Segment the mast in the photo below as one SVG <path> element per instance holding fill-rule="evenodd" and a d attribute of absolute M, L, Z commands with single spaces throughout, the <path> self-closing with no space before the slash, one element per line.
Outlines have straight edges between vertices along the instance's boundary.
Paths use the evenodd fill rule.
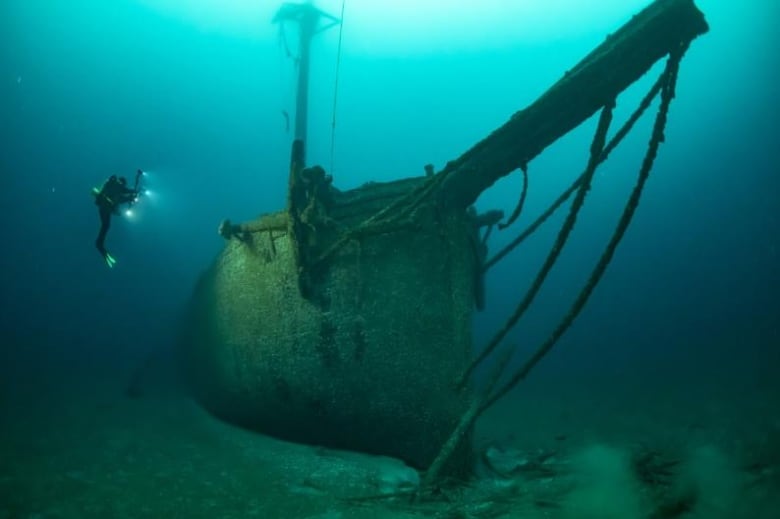
<path fill-rule="evenodd" d="M 298 24 L 299 32 L 298 81 L 297 89 L 294 133 L 295 139 L 303 144 L 300 159 L 305 161 L 305 144 L 307 137 L 308 109 L 308 97 L 311 41 L 316 34 L 339 24 L 339 19 L 319 9 L 310 3 L 299 4 L 291 3 L 283 3 L 273 18 L 273 23 L 293 22 Z M 319 27 L 321 19 L 326 19 L 326 25 Z"/>

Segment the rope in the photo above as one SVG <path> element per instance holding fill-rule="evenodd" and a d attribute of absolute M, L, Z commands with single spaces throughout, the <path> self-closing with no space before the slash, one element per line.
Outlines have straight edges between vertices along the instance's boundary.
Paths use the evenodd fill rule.
<path fill-rule="evenodd" d="M 279 56 L 279 71 L 280 113 L 284 121 L 285 133 L 289 133 L 291 128 L 290 119 L 290 108 L 294 103 L 294 73 L 287 73 L 285 58 L 293 61 L 293 70 L 299 66 L 299 57 L 295 56 L 290 48 L 285 27 L 285 21 L 279 22 L 278 39 L 279 46 L 282 51 Z"/>
<path fill-rule="evenodd" d="M 315 266 L 325 261 L 347 244 L 357 235 L 375 226 L 382 224 L 390 225 L 392 221 L 401 222 L 433 193 L 447 178 L 451 173 L 458 169 L 458 164 L 451 162 L 442 170 L 409 193 L 390 204 L 349 231 L 345 232 L 327 249 L 319 256 L 313 260 L 311 265 Z M 504 257 L 523 241 L 548 219 L 560 205 L 562 205 L 581 184 L 584 178 L 584 172 L 548 209 L 517 238 L 484 264 L 483 273 Z M 644 112 L 660 89 L 662 84 L 662 75 L 642 101 L 639 107 L 605 147 L 601 157 L 602 162 L 607 158 L 609 154 L 631 130 L 636 122 Z"/>
<path fill-rule="evenodd" d="M 460 443 L 461 439 L 471 427 L 480 414 L 481 410 L 484 406 L 484 402 L 499 380 L 503 372 L 508 365 L 514 353 L 514 348 L 508 348 L 501 357 L 490 377 L 481 397 L 475 397 L 462 416 L 455 429 L 451 434 L 426 472 L 415 496 L 415 500 L 420 500 L 426 491 L 431 488 L 433 484 L 438 478 L 447 461 Z"/>
<path fill-rule="evenodd" d="M 326 250 L 312 262 L 313 266 L 320 264 L 337 252 L 348 242 L 361 233 L 370 232 L 370 229 L 379 226 L 391 226 L 405 220 L 406 216 L 422 203 L 442 182 L 446 176 L 441 173 L 427 179 L 419 186 L 415 188 L 408 194 L 397 199 L 373 215 L 351 229 L 341 233 L 340 237 Z"/>
<path fill-rule="evenodd" d="M 339 81 L 340 64 L 342 44 L 342 38 L 344 21 L 345 3 L 346 0 L 342 0 L 339 33 L 336 68 L 334 89 L 334 93 L 332 117 L 330 163 L 330 174 L 332 175 L 334 171 L 335 143 L 336 112 Z"/>
<path fill-rule="evenodd" d="M 534 299 L 561 252 L 576 221 L 577 216 L 582 206 L 593 177 L 598 166 L 605 146 L 606 136 L 612 117 L 615 102 L 613 98 L 603 108 L 599 119 L 598 126 L 591 144 L 589 162 L 575 199 L 555 242 L 543 265 L 521 303 L 517 306 L 514 312 L 499 332 L 497 332 L 485 348 L 469 366 L 465 371 L 458 382 L 458 387 L 463 387 L 474 369 L 486 358 L 490 355 L 516 324 L 528 308 Z"/>
<path fill-rule="evenodd" d="M 688 47 L 688 43 L 684 43 L 677 52 L 671 54 L 666 69 L 660 78 L 661 92 L 661 102 L 654 126 L 650 142 L 640 170 L 639 177 L 613 235 L 583 289 L 565 317 L 547 340 L 511 379 L 495 393 L 491 394 L 516 349 L 516 345 L 508 348 L 501 356 L 481 396 L 474 399 L 462 416 L 454 431 L 443 445 L 425 476 L 415 497 L 418 501 L 436 482 L 442 469 L 467 431 L 473 426 L 479 416 L 527 376 L 531 369 L 545 356 L 574 320 L 585 304 L 610 262 L 619 243 L 628 227 L 639 202 L 643 189 L 653 165 L 660 143 L 664 141 L 664 132 L 670 103 L 674 96 L 680 61 Z M 551 256 L 559 248 L 562 235 L 568 225 L 573 225 L 576 218 L 576 214 L 590 185 L 597 162 L 593 160 L 597 152 L 599 135 L 604 119 L 609 119 L 604 113 L 612 111 L 609 105 L 603 109 L 598 132 L 591 149 L 591 160 L 585 178 L 581 179 L 579 191 L 568 217 L 551 252 Z M 609 151 L 607 147 L 600 151 L 602 155 Z"/>
<path fill-rule="evenodd" d="M 530 225 L 516 238 L 485 263 L 483 267 L 483 273 L 497 263 L 513 250 L 547 220 L 574 192 L 584 179 L 584 172 L 551 205 L 540 217 Z M 606 146 L 599 161 L 604 162 L 610 154 L 630 131 L 649 106 L 663 86 L 664 74 L 662 73 L 642 100 L 637 108 Z"/>
<path fill-rule="evenodd" d="M 507 383 L 485 401 L 478 415 L 485 411 L 526 377 L 531 370 L 552 348 L 573 322 L 585 305 L 609 264 L 632 219 L 640 200 L 642 192 L 651 170 L 660 145 L 664 140 L 664 135 L 670 103 L 674 97 L 680 61 L 687 48 L 687 44 L 677 53 L 670 56 L 663 78 L 663 87 L 661 93 L 661 101 L 654 125 L 653 132 L 642 164 L 637 182 L 625 206 L 623 213 L 609 242 L 581 292 L 553 333 L 512 377 Z"/>
<path fill-rule="evenodd" d="M 409 214 L 430 198 L 437 188 L 441 186 L 453 172 L 457 170 L 457 164 L 450 161 L 442 170 L 431 177 L 427 177 L 422 183 L 407 194 L 400 197 L 373 215 L 346 232 L 342 232 L 339 238 L 335 240 L 331 246 L 311 263 L 313 267 L 329 258 L 347 244 L 356 235 L 371 227 L 379 225 L 391 225 L 398 222 L 403 222 Z"/>
<path fill-rule="evenodd" d="M 498 226 L 499 230 L 503 230 L 511 225 L 519 216 L 523 209 L 527 193 L 528 185 L 528 180 L 527 165 L 522 165 L 521 169 L 523 176 L 523 185 L 521 195 L 517 205 L 509 219 L 503 224 L 499 223 Z"/>

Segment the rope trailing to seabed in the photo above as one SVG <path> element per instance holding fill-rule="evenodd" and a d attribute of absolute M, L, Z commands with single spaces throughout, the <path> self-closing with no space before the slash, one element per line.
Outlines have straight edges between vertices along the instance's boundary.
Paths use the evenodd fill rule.
<path fill-rule="evenodd" d="M 583 183 L 587 174 L 587 169 L 552 204 L 530 225 L 516 238 L 483 265 L 483 273 L 501 260 L 541 226 Z M 639 119 L 647 109 L 663 87 L 666 76 L 666 70 L 659 77 L 642 100 L 637 108 L 604 148 L 600 155 L 598 163 L 603 163 L 631 130 Z M 495 349 L 499 345 L 500 339 L 496 341 L 491 341 L 488 345 L 469 366 L 459 380 L 458 385 L 463 386 L 470 375 Z"/>
<path fill-rule="evenodd" d="M 584 180 L 581 184 L 576 198 L 554 244 L 546 261 L 524 299 L 504 326 L 496 335 L 484 352 L 488 352 L 484 356 L 490 353 L 522 315 L 531 302 L 555 262 L 576 222 L 576 218 L 583 204 L 592 179 L 598 165 L 600 156 L 604 148 L 606 137 L 612 118 L 615 102 L 612 98 L 604 106 L 601 112 L 597 128 L 591 146 L 590 157 Z M 433 482 L 444 464 L 456 447 L 462 436 L 471 426 L 483 407 L 481 399 L 475 399 L 460 421 L 455 431 L 450 437 L 431 466 L 426 474 L 423 488 Z M 490 392 L 511 358 L 513 351 L 509 350 L 499 364 L 500 368 L 494 374 L 489 388 Z M 465 378 L 459 382 L 460 386 L 466 380 Z M 466 375 L 471 372 L 467 370 Z"/>
<path fill-rule="evenodd" d="M 543 265 L 526 294 L 509 319 L 467 369 L 458 382 L 459 387 L 463 387 L 474 369 L 486 358 L 491 354 L 516 324 L 530 306 L 559 256 L 574 226 L 578 214 L 584 202 L 586 194 L 590 189 L 591 181 L 600 162 L 605 145 L 607 132 L 611 123 L 615 100 L 611 99 L 602 110 L 595 135 L 591 144 L 589 161 L 568 216 L 563 225 L 554 244 Z"/>
<path fill-rule="evenodd" d="M 642 192 L 656 158 L 659 146 L 664 140 L 664 134 L 670 103 L 675 96 L 675 92 L 680 60 L 686 49 L 682 49 L 678 55 L 671 57 L 665 76 L 665 80 L 661 95 L 661 102 L 646 155 L 643 160 L 638 179 L 614 232 L 608 244 L 582 290 L 568 312 L 547 340 L 542 345 L 511 378 L 507 383 L 484 403 L 482 411 L 487 409 L 526 377 L 530 371 L 550 350 L 566 331 L 583 308 L 608 266 L 633 217 L 640 200 Z"/>
<path fill-rule="evenodd" d="M 517 349 L 515 344 L 503 352 L 480 397 L 475 398 L 427 471 L 415 499 L 419 499 L 432 488 L 442 470 L 467 431 L 471 429 L 478 417 L 525 378 L 533 368 L 552 348 L 569 327 L 582 309 L 606 270 L 618 245 L 625 233 L 638 206 L 644 186 L 649 176 L 660 145 L 663 141 L 669 107 L 674 97 L 680 62 L 688 47 L 688 42 L 671 54 L 658 84 L 661 90 L 661 101 L 646 154 L 643 160 L 637 182 L 625 206 L 620 219 L 611 238 L 582 290 L 560 323 L 548 338 L 510 379 L 495 392 L 494 389 Z M 591 181 L 595 167 L 610 150 L 608 146 L 597 151 L 599 135 L 604 122 L 611 114 L 611 101 L 602 112 L 597 133 L 591 148 L 591 158 L 585 174 L 577 182 L 579 189 L 574 203 L 548 258 L 560 252 L 559 248 L 565 240 L 566 229 L 573 226 L 578 212 Z"/>

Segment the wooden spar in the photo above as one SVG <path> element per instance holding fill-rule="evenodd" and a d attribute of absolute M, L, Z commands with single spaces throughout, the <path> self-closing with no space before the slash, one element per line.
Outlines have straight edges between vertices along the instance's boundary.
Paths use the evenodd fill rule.
<path fill-rule="evenodd" d="M 465 207 L 473 203 L 479 195 L 500 178 L 525 165 L 556 140 L 578 126 L 643 75 L 659 60 L 684 44 L 707 32 L 709 28 L 702 13 L 695 5 L 693 0 L 656 0 L 608 38 L 531 105 L 513 115 L 510 120 L 447 166 L 439 174 L 447 174 L 441 188 L 442 200 L 454 206 Z"/>

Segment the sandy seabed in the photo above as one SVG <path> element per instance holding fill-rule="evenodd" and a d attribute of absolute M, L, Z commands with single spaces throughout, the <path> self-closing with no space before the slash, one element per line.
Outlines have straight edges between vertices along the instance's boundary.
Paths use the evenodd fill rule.
<path fill-rule="evenodd" d="M 0 519 L 109 518 L 353 518 L 522 518 L 653 519 L 674 518 L 731 519 L 777 519 L 780 515 L 780 403 L 776 389 L 728 390 L 715 383 L 710 387 L 677 385 L 651 391 L 639 384 L 607 387 L 601 390 L 571 384 L 565 388 L 532 387 L 503 402 L 482 419 L 474 440 L 480 457 L 473 480 L 442 489 L 431 501 L 411 504 L 406 497 L 380 498 L 380 494 L 412 490 L 418 474 L 397 460 L 289 443 L 229 426 L 210 416 L 184 394 L 169 388 L 149 390 L 142 398 L 127 398 L 116 378 L 112 381 L 59 381 L 46 390 L 13 390 L 0 401 Z"/>

